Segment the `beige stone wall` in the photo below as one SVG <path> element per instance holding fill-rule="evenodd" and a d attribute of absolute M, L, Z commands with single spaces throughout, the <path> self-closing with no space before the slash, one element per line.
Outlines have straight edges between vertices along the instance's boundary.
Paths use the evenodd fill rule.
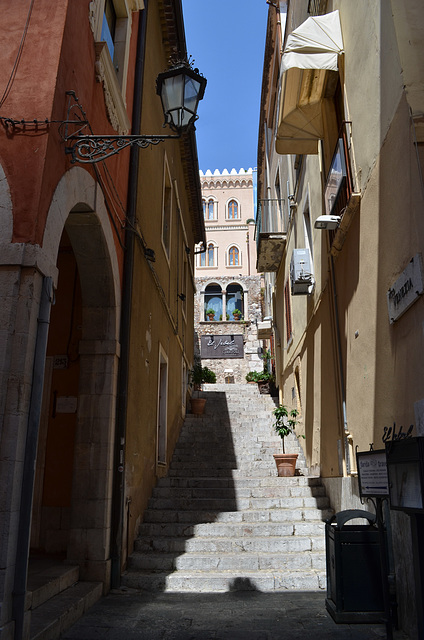
<path fill-rule="evenodd" d="M 423 333 L 424 297 L 418 294 L 403 315 L 391 323 L 388 308 L 387 294 L 424 246 L 422 132 L 422 113 L 424 109 L 423 66 L 412 62 L 422 58 L 424 26 L 424 15 L 417 0 L 407 0 L 403 3 L 334 0 L 327 3 L 327 11 L 339 9 L 344 43 L 344 55 L 339 61 L 339 108 L 341 120 L 350 122 L 348 141 L 354 191 L 359 204 L 343 232 L 339 229 L 337 251 L 333 243 L 334 233 L 313 228 L 315 220 L 323 214 L 323 185 L 326 179 L 326 153 L 334 132 L 326 125 L 323 145 L 318 144 L 316 156 L 277 156 L 272 143 L 265 163 L 269 169 L 257 198 L 272 197 L 277 173 L 283 185 L 288 180 L 294 201 L 285 250 L 278 273 L 265 275 L 266 302 L 273 308 L 278 382 L 283 401 L 300 409 L 300 430 L 307 436 L 302 443 L 310 470 L 323 476 L 335 510 L 358 507 L 355 450 L 368 451 L 371 442 L 376 449 L 384 447 L 383 431 L 394 424 L 405 431 L 413 424 L 413 433 L 420 433 L 423 417 L 424 396 Z M 391 513 L 399 608 L 403 628 L 414 638 L 413 581 L 410 568 L 414 562 L 405 514 Z M 307 246 L 308 241 L 312 249 L 314 288 L 310 295 L 290 296 L 292 335 L 289 340 L 286 333 L 287 306 L 284 297 L 293 249 Z M 289 32 L 308 17 L 304 12 L 306 3 L 290 2 L 287 24 Z M 274 123 L 270 106 L 273 87 L 263 101 L 268 130 L 271 135 Z M 311 223 L 310 238 L 305 231 L 304 211 L 309 211 Z"/>
<path fill-rule="evenodd" d="M 204 304 L 202 291 L 211 278 L 196 277 L 195 316 L 195 354 L 200 356 L 200 336 L 207 335 L 243 335 L 244 349 L 244 358 L 214 359 L 202 359 L 202 365 L 206 366 L 216 373 L 218 382 L 224 383 L 227 374 L 237 383 L 244 383 L 246 374 L 250 371 L 261 371 L 263 367 L 263 362 L 257 350 L 264 347 L 263 341 L 257 339 L 257 323 L 262 320 L 261 303 L 261 279 L 259 275 L 247 277 L 237 278 L 237 282 L 246 290 L 245 297 L 247 301 L 247 310 L 242 321 L 214 321 L 204 320 Z M 212 281 L 219 283 L 224 288 L 230 283 L 234 282 L 232 278 L 223 276 Z M 232 373 L 225 374 L 225 370 L 231 370 Z"/>

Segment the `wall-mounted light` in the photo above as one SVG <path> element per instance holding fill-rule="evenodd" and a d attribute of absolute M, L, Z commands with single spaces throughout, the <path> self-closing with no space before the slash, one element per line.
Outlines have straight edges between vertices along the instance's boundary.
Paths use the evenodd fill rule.
<path fill-rule="evenodd" d="M 70 135 L 64 139 L 71 145 L 65 147 L 65 152 L 72 155 L 72 162 L 87 163 L 96 163 L 118 153 L 126 147 L 135 145 L 144 148 L 157 144 L 168 139 L 181 137 L 182 133 L 191 127 L 198 117 L 197 113 L 198 103 L 203 97 L 207 82 L 197 69 L 193 69 L 188 61 L 180 61 L 169 69 L 159 74 L 156 81 L 156 90 L 161 99 L 166 124 L 177 134 L 175 135 Z"/>
<path fill-rule="evenodd" d="M 314 224 L 315 229 L 328 230 L 333 230 L 337 228 L 340 222 L 341 218 L 340 216 L 330 215 L 322 215 L 317 218 Z"/>

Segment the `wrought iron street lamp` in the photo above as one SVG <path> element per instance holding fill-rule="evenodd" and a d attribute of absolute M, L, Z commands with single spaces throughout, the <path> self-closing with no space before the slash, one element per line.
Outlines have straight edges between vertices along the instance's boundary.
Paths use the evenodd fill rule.
<path fill-rule="evenodd" d="M 146 148 L 152 145 L 156 145 L 164 140 L 180 138 L 183 132 L 187 131 L 197 119 L 197 110 L 199 101 L 203 98 L 207 82 L 197 69 L 193 69 L 188 62 L 184 61 L 176 64 L 166 71 L 159 74 L 156 81 L 157 94 L 160 96 L 165 118 L 164 126 L 168 125 L 177 135 L 71 135 L 66 138 L 66 142 L 71 145 L 66 147 L 66 153 L 72 154 L 72 162 L 87 163 L 94 163 L 102 161 L 129 146 L 137 146 L 141 148 Z"/>

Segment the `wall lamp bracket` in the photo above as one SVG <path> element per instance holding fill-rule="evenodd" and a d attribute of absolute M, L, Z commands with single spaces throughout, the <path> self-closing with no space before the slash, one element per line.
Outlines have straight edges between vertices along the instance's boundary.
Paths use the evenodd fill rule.
<path fill-rule="evenodd" d="M 207 82 L 197 68 L 193 69 L 192 64 L 188 59 L 175 61 L 170 68 L 159 74 L 156 79 L 156 93 L 160 97 L 165 120 L 164 124 L 174 131 L 174 135 L 85 135 L 80 133 L 84 126 L 88 125 L 86 115 L 79 104 L 81 114 L 78 120 L 79 130 L 69 135 L 70 115 L 74 105 L 68 107 L 68 121 L 62 123 L 64 132 L 63 138 L 67 144 L 64 151 L 72 157 L 72 163 L 76 162 L 93 164 L 104 160 L 118 153 L 123 149 L 135 146 L 145 148 L 156 145 L 166 140 L 180 138 L 184 132 L 190 129 L 198 118 L 197 113 L 198 104 L 203 98 Z M 73 91 L 68 91 L 67 95 L 77 103 L 78 99 Z"/>
<path fill-rule="evenodd" d="M 65 147 L 65 153 L 72 156 L 72 163 L 78 162 L 85 164 L 93 164 L 104 160 L 119 153 L 123 149 L 130 146 L 137 146 L 143 149 L 169 139 L 177 139 L 181 137 L 181 133 L 176 135 L 130 135 L 126 136 L 120 135 L 85 135 L 71 136 L 66 140 L 72 144 Z"/>

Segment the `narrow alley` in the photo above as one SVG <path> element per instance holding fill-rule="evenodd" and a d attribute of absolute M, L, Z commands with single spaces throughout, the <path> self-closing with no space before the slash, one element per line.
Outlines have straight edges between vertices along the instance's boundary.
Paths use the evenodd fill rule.
<path fill-rule="evenodd" d="M 384 625 L 336 625 L 325 610 L 326 580 L 324 522 L 332 513 L 319 478 L 308 476 L 296 438 L 292 435 L 287 447 L 299 455 L 295 477 L 278 477 L 272 455 L 279 451 L 280 439 L 272 431 L 272 408 L 276 406 L 270 395 L 260 395 L 256 385 L 219 385 L 205 385 L 206 408 L 203 416 L 188 414 L 175 450 L 168 476 L 160 479 L 154 492 L 120 588 L 97 603 L 65 636 L 66 640 L 116 639 L 165 640 L 194 639 L 293 640 L 311 633 L 316 638 L 381 638 L 386 636 Z"/>

